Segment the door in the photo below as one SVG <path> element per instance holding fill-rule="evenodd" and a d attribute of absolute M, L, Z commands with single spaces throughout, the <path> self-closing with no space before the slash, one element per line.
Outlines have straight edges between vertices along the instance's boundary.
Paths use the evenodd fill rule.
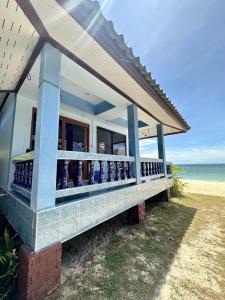
<path fill-rule="evenodd" d="M 88 152 L 89 138 L 89 125 L 85 123 L 80 122 L 70 119 L 62 117 L 61 119 L 62 121 L 62 130 L 64 131 L 62 135 L 63 136 L 62 141 L 63 149 L 69 151 Z M 74 162 L 70 162 L 69 167 L 69 180 L 73 180 L 74 179 L 74 175 L 76 172 L 76 166 Z M 83 179 L 88 179 L 88 165 L 87 161 L 83 161 Z"/>
<path fill-rule="evenodd" d="M 88 124 L 71 119 L 61 116 L 60 115 L 59 122 L 58 145 L 59 150 L 75 151 L 84 152 L 88 152 L 89 148 L 89 126 Z M 30 149 L 28 150 L 34 150 L 35 137 L 36 123 L 36 119 L 37 109 L 33 107 L 32 118 L 31 130 Z M 69 166 L 69 179 L 72 180 L 76 171 L 74 162 L 71 162 Z M 88 163 L 85 161 L 83 164 L 83 179 L 88 179 Z M 57 184 L 59 181 L 60 173 L 59 171 L 62 167 L 62 162 L 58 161 L 57 172 Z"/>

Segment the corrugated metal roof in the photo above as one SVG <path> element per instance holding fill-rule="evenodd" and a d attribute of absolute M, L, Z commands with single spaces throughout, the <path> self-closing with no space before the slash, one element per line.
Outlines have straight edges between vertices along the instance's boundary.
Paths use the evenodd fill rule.
<path fill-rule="evenodd" d="M 156 81 L 156 80 L 152 78 L 151 71 L 150 73 L 142 63 L 141 65 L 140 57 L 135 56 L 132 48 L 127 46 L 123 35 L 116 32 L 112 21 L 107 20 L 103 15 L 98 1 L 87 0 L 83 0 L 79 4 L 85 6 L 88 11 L 88 18 L 85 18 L 84 23 L 84 27 L 90 27 L 89 24 L 91 24 L 91 28 L 90 31 L 93 36 L 96 28 L 99 28 L 103 26 L 108 36 L 111 40 L 119 49 L 123 51 L 123 55 L 124 55 L 123 59 L 126 60 L 135 67 L 139 74 L 143 77 L 145 81 L 160 99 L 169 109 L 173 113 L 174 113 L 188 131 L 190 127 L 172 103 L 166 94 L 160 86 Z M 62 4 L 66 4 L 67 1 L 63 0 L 56 0 Z M 79 5 L 74 8 L 74 12 L 78 9 Z M 79 18 L 80 21 L 83 18 Z"/>

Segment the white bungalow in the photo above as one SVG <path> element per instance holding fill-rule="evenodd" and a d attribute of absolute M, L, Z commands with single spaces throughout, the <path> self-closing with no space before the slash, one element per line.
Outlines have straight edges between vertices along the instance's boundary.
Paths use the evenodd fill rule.
<path fill-rule="evenodd" d="M 60 263 L 61 243 L 127 210 L 138 223 L 144 215 L 144 201 L 158 194 L 168 199 L 173 180 L 171 176 L 171 163 L 166 162 L 164 136 L 185 132 L 190 128 L 140 61 L 126 45 L 123 36 L 116 33 L 112 23 L 103 17 L 97 3 L 90 0 L 75 1 L 59 0 L 0 0 L 0 185 L 3 195 L 0 199 L 0 210 L 24 242 L 20 252 L 19 293 L 23 299 L 43 299 L 44 295 L 59 285 L 60 279 Z M 139 139 L 158 137 L 158 158 L 142 158 L 139 154 Z"/>

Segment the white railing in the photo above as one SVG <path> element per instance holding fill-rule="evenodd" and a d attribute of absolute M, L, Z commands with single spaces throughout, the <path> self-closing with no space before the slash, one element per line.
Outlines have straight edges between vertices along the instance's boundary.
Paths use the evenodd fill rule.
<path fill-rule="evenodd" d="M 141 179 L 143 180 L 150 179 L 150 180 L 159 178 L 165 176 L 164 168 L 162 159 L 150 158 L 141 157 L 140 159 L 141 169 Z"/>
<path fill-rule="evenodd" d="M 99 154 L 95 153 L 58 150 L 57 172 L 56 181 L 56 198 L 79 194 L 87 193 L 131 184 L 136 182 L 136 179 L 133 173 L 135 161 L 135 157 L 117 155 Z M 14 181 L 11 186 L 26 197 L 30 198 L 32 184 L 33 168 L 34 152 L 30 152 L 12 159 L 15 165 Z M 162 159 L 148 158 L 140 158 L 141 176 L 142 181 L 157 179 L 165 176 Z M 171 177 L 172 171 L 172 164 L 167 162 L 167 175 Z"/>

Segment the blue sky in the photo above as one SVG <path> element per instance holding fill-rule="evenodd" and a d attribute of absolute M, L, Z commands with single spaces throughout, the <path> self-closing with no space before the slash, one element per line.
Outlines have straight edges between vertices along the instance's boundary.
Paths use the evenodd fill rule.
<path fill-rule="evenodd" d="M 167 159 L 177 163 L 210 163 L 225 162 L 225 0 L 141 0 L 137 1 L 131 0 L 100 0 L 102 8 L 105 17 L 113 21 L 116 32 L 124 34 L 126 43 L 133 48 L 135 55 L 140 56 L 142 62 L 152 74 L 191 126 L 191 131 L 186 134 L 182 134 L 166 137 Z M 147 155 L 156 155 L 156 145 L 154 141 L 146 141 L 141 144 L 141 151 Z"/>

